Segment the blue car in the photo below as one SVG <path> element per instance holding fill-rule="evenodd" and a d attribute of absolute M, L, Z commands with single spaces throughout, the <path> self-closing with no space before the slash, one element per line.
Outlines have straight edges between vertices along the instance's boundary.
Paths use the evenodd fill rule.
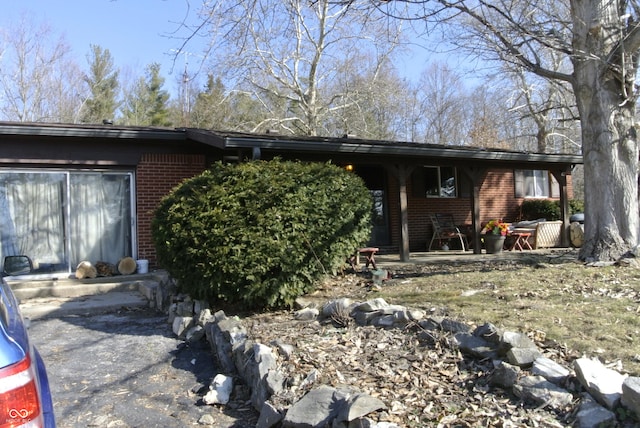
<path fill-rule="evenodd" d="M 27 332 L 27 328 L 19 311 L 18 302 L 6 281 L 1 280 L 0 285 L 0 428 L 11 427 L 55 427 L 55 421 L 51 394 L 44 363 L 36 349 L 30 342 Z"/>

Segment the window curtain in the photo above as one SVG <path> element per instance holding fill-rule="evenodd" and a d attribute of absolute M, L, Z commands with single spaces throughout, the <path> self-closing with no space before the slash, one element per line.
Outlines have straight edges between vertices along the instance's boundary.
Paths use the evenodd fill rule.
<path fill-rule="evenodd" d="M 4 257 L 14 255 L 25 255 L 31 258 L 37 273 L 67 272 L 75 268 L 80 261 L 87 260 L 93 263 L 100 261 L 116 263 L 123 257 L 132 255 L 132 241 L 131 218 L 132 213 L 131 196 L 132 174 L 124 172 L 26 172 L 0 172 L 0 262 L 4 263 Z"/>
<path fill-rule="evenodd" d="M 37 264 L 47 264 L 55 266 L 66 266 L 64 238 L 64 189 L 66 185 L 65 174 L 19 173 L 0 174 L 0 215 L 2 215 L 1 250 L 2 262 L 6 256 L 15 255 L 27 255 Z"/>
<path fill-rule="evenodd" d="M 549 173 L 545 170 L 514 170 L 515 182 L 515 197 L 549 197 Z"/>
<path fill-rule="evenodd" d="M 84 260 L 94 263 L 101 261 L 116 264 L 121 258 L 132 255 L 131 242 L 130 176 L 123 174 L 95 173 L 77 173 L 70 176 L 70 235 L 71 263 L 73 267 Z"/>

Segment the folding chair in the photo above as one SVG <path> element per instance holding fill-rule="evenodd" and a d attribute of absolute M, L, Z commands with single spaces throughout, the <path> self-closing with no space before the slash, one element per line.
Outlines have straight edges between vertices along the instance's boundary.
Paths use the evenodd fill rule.
<path fill-rule="evenodd" d="M 466 235 L 461 232 L 454 222 L 452 214 L 431 214 L 430 217 L 433 229 L 433 234 L 427 251 L 431 251 L 433 243 L 437 240 L 440 248 L 442 246 L 442 240 L 459 239 L 462 251 L 466 251 L 469 247 Z"/>

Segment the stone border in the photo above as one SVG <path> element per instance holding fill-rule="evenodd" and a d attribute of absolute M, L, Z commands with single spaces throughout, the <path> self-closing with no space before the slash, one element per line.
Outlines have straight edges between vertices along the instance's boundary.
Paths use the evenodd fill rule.
<path fill-rule="evenodd" d="M 361 326 L 369 325 L 381 328 L 405 328 L 411 322 L 422 328 L 422 339 L 430 340 L 434 331 L 448 332 L 453 336 L 453 343 L 463 354 L 475 358 L 492 360 L 495 368 L 489 377 L 489 384 L 510 391 L 527 402 L 557 410 L 566 408 L 576 402 L 576 397 L 564 387 L 570 377 L 577 379 L 585 391 L 580 397 L 575 419 L 578 427 L 595 427 L 616 423 L 616 411 L 622 407 L 640 419 L 640 377 L 629 377 L 607 367 L 597 359 L 581 358 L 574 361 L 572 367 L 566 367 L 544 356 L 532 340 L 525 334 L 500 330 L 490 323 L 472 329 L 469 325 L 447 318 L 428 316 L 422 311 L 390 304 L 379 298 L 361 302 L 352 302 L 348 297 L 327 302 L 322 308 L 305 307 L 292 314 L 299 321 L 334 320 L 347 316 Z M 381 422 L 377 424 L 366 418 L 367 414 L 387 408 L 380 400 L 358 391 L 321 386 L 313 389 L 287 409 L 278 409 L 268 401 L 274 395 L 286 393 L 285 375 L 277 370 L 278 358 L 289 358 L 294 351 L 293 346 L 282 343 L 268 345 L 252 342 L 239 317 L 227 317 L 223 311 L 212 313 L 206 304 L 184 296 L 175 296 L 169 310 L 169 321 L 177 337 L 190 341 L 196 341 L 206 337 L 217 359 L 221 372 L 214 380 L 207 395 L 203 399 L 206 404 L 227 404 L 232 386 L 228 380 L 238 375 L 250 389 L 252 406 L 260 413 L 257 428 L 275 427 L 346 426 L 351 422 L 366 420 L 369 427 L 392 428 L 398 425 Z"/>

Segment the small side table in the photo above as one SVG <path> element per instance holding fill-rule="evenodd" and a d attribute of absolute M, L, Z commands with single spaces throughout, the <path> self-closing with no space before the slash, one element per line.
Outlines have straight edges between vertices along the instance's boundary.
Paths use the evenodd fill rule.
<path fill-rule="evenodd" d="M 526 249 L 531 250 L 533 249 L 529 243 L 529 239 L 533 233 L 530 232 L 514 232 L 509 235 L 515 238 L 513 243 L 509 249 L 509 251 L 513 251 L 515 249 L 522 251 L 526 248 Z"/>

